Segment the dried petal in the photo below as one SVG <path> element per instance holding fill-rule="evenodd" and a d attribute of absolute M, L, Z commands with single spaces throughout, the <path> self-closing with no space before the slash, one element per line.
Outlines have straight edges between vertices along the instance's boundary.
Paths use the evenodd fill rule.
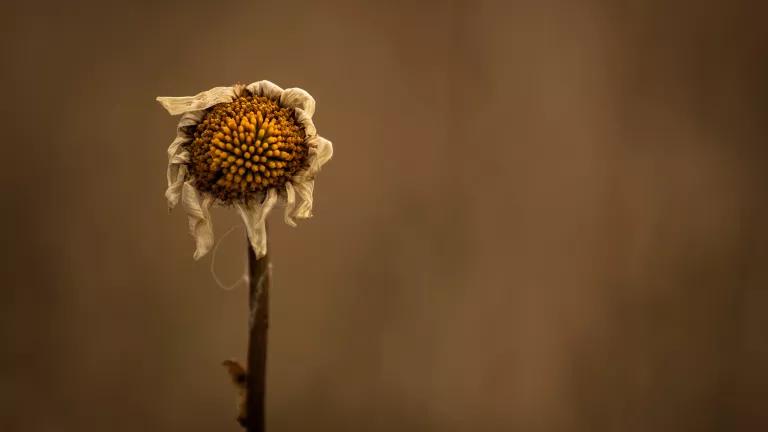
<path fill-rule="evenodd" d="M 185 182 L 188 171 L 186 165 L 170 164 L 168 166 L 167 176 L 168 186 L 165 195 L 168 202 L 169 211 L 173 209 L 178 204 L 182 191 L 182 186 Z"/>
<path fill-rule="evenodd" d="M 311 177 L 315 175 L 328 160 L 330 160 L 333 154 L 333 150 L 332 143 L 328 140 L 318 135 L 317 135 L 307 140 L 310 146 L 310 151 L 308 175 Z"/>
<path fill-rule="evenodd" d="M 295 218 L 304 219 L 312 216 L 314 180 L 300 180 L 298 181 L 294 181 L 294 187 L 296 195 L 296 207 L 293 215 Z"/>
<path fill-rule="evenodd" d="M 265 223 L 266 217 L 274 206 L 277 200 L 278 195 L 276 190 L 273 188 L 268 190 L 265 198 L 263 202 L 249 205 L 241 204 L 235 204 L 245 224 L 251 246 L 257 258 L 263 257 L 267 251 L 267 237 Z"/>
<path fill-rule="evenodd" d="M 317 135 L 317 131 L 312 120 L 311 115 L 307 114 L 305 111 L 300 108 L 295 108 L 295 117 L 298 122 L 304 127 L 305 134 L 308 139 Z"/>
<path fill-rule="evenodd" d="M 253 94 L 259 96 L 264 96 L 274 100 L 279 100 L 283 92 L 282 88 L 271 82 L 266 80 L 262 80 L 250 84 L 245 87 Z"/>
<path fill-rule="evenodd" d="M 191 111 L 204 110 L 216 104 L 231 101 L 235 96 L 235 91 L 233 87 L 216 87 L 207 91 L 201 92 L 194 96 L 180 97 L 157 97 L 156 100 L 172 115 L 180 114 Z"/>
<path fill-rule="evenodd" d="M 284 219 L 285 223 L 293 227 L 297 226 L 295 221 L 293 219 L 292 214 L 294 210 L 296 201 L 294 188 L 291 182 L 285 182 L 286 194 L 286 202 L 284 212 Z"/>
<path fill-rule="evenodd" d="M 201 203 L 199 195 L 192 183 L 190 181 L 183 183 L 182 196 L 182 202 L 187 213 L 190 232 L 195 239 L 196 243 L 196 250 L 194 254 L 194 259 L 197 260 L 209 252 L 213 245 L 214 241 L 213 229 L 209 211 L 214 199 L 210 197 L 206 196 Z"/>
<path fill-rule="evenodd" d="M 315 112 L 316 102 L 314 98 L 306 91 L 300 88 L 291 88 L 284 90 L 280 98 L 280 102 L 281 106 L 289 108 L 297 108 L 301 109 L 311 118 Z"/>

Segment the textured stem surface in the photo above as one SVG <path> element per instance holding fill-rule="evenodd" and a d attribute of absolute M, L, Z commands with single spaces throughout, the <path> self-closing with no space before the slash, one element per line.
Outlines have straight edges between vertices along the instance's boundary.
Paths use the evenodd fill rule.
<path fill-rule="evenodd" d="M 265 426 L 266 365 L 268 320 L 269 316 L 269 292 L 271 281 L 271 263 L 268 254 L 258 259 L 249 243 L 248 245 L 249 289 L 249 332 L 246 389 L 246 412 L 245 427 L 248 432 L 265 432 Z"/>

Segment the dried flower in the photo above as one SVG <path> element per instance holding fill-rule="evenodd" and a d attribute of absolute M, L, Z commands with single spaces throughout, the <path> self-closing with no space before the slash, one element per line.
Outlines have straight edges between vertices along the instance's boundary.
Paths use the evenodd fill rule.
<path fill-rule="evenodd" d="M 311 218 L 315 175 L 332 156 L 332 143 L 318 135 L 312 120 L 316 101 L 304 90 L 297 88 L 283 89 L 268 81 L 260 81 L 245 86 L 217 87 L 190 97 L 157 97 L 158 102 L 172 115 L 182 114 L 175 139 L 168 148 L 168 187 L 166 194 L 170 210 L 181 200 L 189 219 L 189 229 L 196 241 L 195 259 L 199 259 L 211 249 L 214 237 L 209 210 L 213 204 L 236 207 L 245 223 L 251 245 L 258 258 L 266 254 L 265 218 L 278 202 L 284 203 L 284 220 L 295 227 L 294 219 Z"/>

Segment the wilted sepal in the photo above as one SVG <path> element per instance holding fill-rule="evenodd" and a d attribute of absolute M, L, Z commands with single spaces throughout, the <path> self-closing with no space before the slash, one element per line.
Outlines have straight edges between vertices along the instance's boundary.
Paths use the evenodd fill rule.
<path fill-rule="evenodd" d="M 210 208 L 213 203 L 213 197 L 206 196 L 201 203 L 198 192 L 190 181 L 183 183 L 182 196 L 182 202 L 188 217 L 190 234 L 194 237 L 196 244 L 196 249 L 193 257 L 196 261 L 209 252 L 214 243 L 214 236 L 210 213 Z"/>
<path fill-rule="evenodd" d="M 267 216 L 276 203 L 278 196 L 276 189 L 272 188 L 267 191 L 266 196 L 263 202 L 249 205 L 241 204 L 235 204 L 244 222 L 251 246 L 257 258 L 263 257 L 267 252 L 267 237 L 265 221 Z"/>

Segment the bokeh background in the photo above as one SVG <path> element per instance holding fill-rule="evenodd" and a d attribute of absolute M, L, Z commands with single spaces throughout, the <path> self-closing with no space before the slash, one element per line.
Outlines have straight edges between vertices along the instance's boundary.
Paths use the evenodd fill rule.
<path fill-rule="evenodd" d="M 164 198 L 166 153 L 177 123 L 153 100 L 157 95 L 188 96 L 213 86 L 264 79 L 308 89 L 319 101 L 315 122 L 337 151 L 317 181 L 315 217 L 293 230 L 272 217 L 271 245 L 274 267 L 268 401 L 270 431 L 768 431 L 768 31 L 765 1 L 646 1 L 294 1 L 290 2 L 138 1 L 75 1 L 5 2 L 2 7 L 2 197 L 3 252 L 0 303 L 0 430 L 7 432 L 70 431 L 236 431 L 234 394 L 220 361 L 245 355 L 247 290 L 218 288 L 210 273 L 210 258 L 195 263 L 183 211 L 167 214 Z M 244 233 L 237 228 L 219 244 L 215 271 L 227 284 L 237 279 L 244 267 Z M 221 209 L 214 214 L 218 239 L 239 220 Z"/>

